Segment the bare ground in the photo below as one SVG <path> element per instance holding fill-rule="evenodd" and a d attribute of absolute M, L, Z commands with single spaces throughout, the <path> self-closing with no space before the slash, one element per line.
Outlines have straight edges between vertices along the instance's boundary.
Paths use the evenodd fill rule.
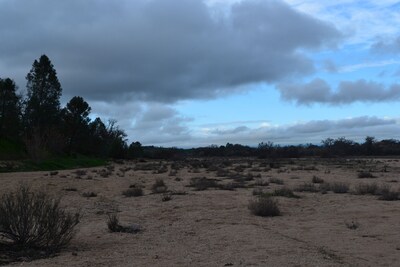
<path fill-rule="evenodd" d="M 252 159 L 230 160 L 212 159 L 205 161 L 187 161 L 171 166 L 172 162 L 160 161 L 114 163 L 107 167 L 66 171 L 56 173 L 40 172 L 0 174 L 0 194 L 13 190 L 22 182 L 63 197 L 62 203 L 67 209 L 80 210 L 82 217 L 75 237 L 69 246 L 53 258 L 10 263 L 11 266 L 228 266 L 400 266 L 400 201 L 381 201 L 374 195 L 356 195 L 351 192 L 360 183 L 376 183 L 398 191 L 400 179 L 400 162 L 396 159 L 308 160 L 285 161 L 271 167 L 268 161 Z M 328 182 L 344 182 L 350 186 L 350 192 L 345 194 L 296 192 L 301 198 L 275 197 L 283 214 L 277 217 L 259 217 L 251 214 L 248 207 L 254 188 L 261 188 L 266 193 L 282 187 L 296 188 L 305 182 L 310 182 L 314 175 Z M 202 191 L 196 191 L 188 186 L 192 177 L 214 178 L 221 184 L 236 182 L 245 187 L 231 191 L 212 188 Z M 117 213 L 122 224 L 139 224 L 143 230 L 136 234 L 109 232 L 106 225 L 108 214 Z M 163 178 L 172 196 L 171 201 L 162 201 L 163 194 L 153 194 L 151 188 L 156 178 Z M 144 197 L 126 197 L 121 194 L 132 185 L 144 188 Z M 359 179 L 357 175 L 359 171 L 370 171 L 376 178 Z M 271 178 L 283 179 L 284 185 L 273 184 L 259 185 Z M 217 171 L 230 171 L 227 177 L 217 177 Z M 82 197 L 84 192 L 95 192 L 97 197 Z M 172 167 L 178 169 L 176 174 L 170 172 Z"/>

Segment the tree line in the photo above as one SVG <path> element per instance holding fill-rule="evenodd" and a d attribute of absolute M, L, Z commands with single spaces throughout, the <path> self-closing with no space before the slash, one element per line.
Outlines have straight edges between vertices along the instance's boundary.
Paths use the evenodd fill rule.
<path fill-rule="evenodd" d="M 9 150 L 1 156 L 1 144 L 13 144 L 22 149 L 24 155 L 38 161 L 49 157 L 62 155 L 63 156 L 85 155 L 106 158 L 147 158 L 168 159 L 190 157 L 248 157 L 271 158 L 366 156 L 400 155 L 400 141 L 392 139 L 378 141 L 373 137 L 367 136 L 364 142 L 360 143 L 341 137 L 336 139 L 328 138 L 322 141 L 320 145 L 313 144 L 280 146 L 269 142 L 261 143 L 256 147 L 228 143 L 224 146 L 213 145 L 206 147 L 187 149 L 157 147 L 153 146 L 142 146 L 140 142 L 133 142 L 128 146 L 126 133 L 118 127 L 115 120 L 110 120 L 105 123 L 100 118 L 90 119 L 91 106 L 80 96 L 75 96 L 67 103 L 65 107 L 61 107 L 60 100 L 62 93 L 62 88 L 53 65 L 47 55 L 42 55 L 39 59 L 34 61 L 31 70 L 26 76 L 27 84 L 27 92 L 25 96 L 17 93 L 17 86 L 11 78 L 0 78 L 0 157 L 13 157 Z"/>

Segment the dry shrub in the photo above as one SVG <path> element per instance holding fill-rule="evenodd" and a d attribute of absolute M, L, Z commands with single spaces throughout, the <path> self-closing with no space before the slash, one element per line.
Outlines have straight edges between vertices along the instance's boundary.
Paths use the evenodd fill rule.
<path fill-rule="evenodd" d="M 276 200 L 272 199 L 271 197 L 267 197 L 263 196 L 264 197 L 258 197 L 255 199 L 250 201 L 248 207 L 251 212 L 255 215 L 264 217 L 279 216 L 281 213 Z"/>
<path fill-rule="evenodd" d="M 164 193 L 166 192 L 168 188 L 164 181 L 165 180 L 159 179 L 158 178 L 152 186 L 152 192 L 155 193 Z"/>
<path fill-rule="evenodd" d="M 1 197 L 0 210 L 0 235 L 2 238 L 0 241 L 8 246 L 13 250 L 28 250 L 32 249 L 43 250 L 49 253 L 57 251 L 68 244 L 74 235 L 74 228 L 79 222 L 79 213 L 71 214 L 60 207 L 60 198 L 53 198 L 45 192 L 31 190 L 28 186 L 22 185 L 14 192 L 5 194 Z"/>
<path fill-rule="evenodd" d="M 127 197 L 136 197 L 143 196 L 143 189 L 141 188 L 130 188 L 122 192 L 123 195 Z"/>

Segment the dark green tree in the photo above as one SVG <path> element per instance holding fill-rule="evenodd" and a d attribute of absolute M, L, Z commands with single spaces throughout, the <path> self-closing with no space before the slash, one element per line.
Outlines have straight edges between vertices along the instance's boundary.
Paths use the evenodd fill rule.
<path fill-rule="evenodd" d="M 26 148 L 32 159 L 38 161 L 50 154 L 62 153 L 64 143 L 63 136 L 59 128 L 61 119 L 60 97 L 62 89 L 53 65 L 46 55 L 41 55 L 39 61 L 35 60 L 30 71 L 26 76 L 27 82 L 27 97 L 25 101 L 24 119 L 25 135 L 25 140 Z"/>
<path fill-rule="evenodd" d="M 90 120 L 89 116 L 91 109 L 89 105 L 83 98 L 79 96 L 75 96 L 68 102 L 66 106 L 62 111 L 64 135 L 65 135 L 67 144 L 66 143 L 68 153 L 73 152 L 78 152 L 85 153 L 87 143 L 89 136 L 89 126 Z"/>
<path fill-rule="evenodd" d="M 18 139 L 20 134 L 21 102 L 20 103 L 21 97 L 16 92 L 17 88 L 13 80 L 7 78 L 5 79 L 0 79 L 0 139 L 3 138 L 14 140 Z"/>
<path fill-rule="evenodd" d="M 60 117 L 60 99 L 62 91 L 61 85 L 57 77 L 56 71 L 50 60 L 46 55 L 42 55 L 39 60 L 40 61 L 35 60 L 30 71 L 26 76 L 27 82 L 27 96 L 25 110 L 25 123 L 29 128 L 38 130 L 42 134 L 50 128 L 59 123 Z"/>

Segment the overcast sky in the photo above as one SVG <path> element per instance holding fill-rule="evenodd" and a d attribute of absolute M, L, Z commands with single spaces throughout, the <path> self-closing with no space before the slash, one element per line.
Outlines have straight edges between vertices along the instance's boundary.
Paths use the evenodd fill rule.
<path fill-rule="evenodd" d="M 45 54 L 52 60 L 63 88 L 62 104 L 77 95 L 82 96 L 92 106 L 92 117 L 99 116 L 105 120 L 116 119 L 121 128 L 127 132 L 130 141 L 139 141 L 143 144 L 185 147 L 232 143 L 255 145 L 261 142 L 271 141 L 278 144 L 320 143 L 321 139 L 343 137 L 360 141 L 366 136 L 374 136 L 379 139 L 400 138 L 400 2 L 391 0 L 339 0 L 335 1 L 303 0 L 272 1 L 268 0 L 84 0 L 55 1 L 51 0 L 0 0 L 0 78 L 10 77 L 15 80 L 21 91 L 25 91 L 25 78 L 34 60 Z"/>

